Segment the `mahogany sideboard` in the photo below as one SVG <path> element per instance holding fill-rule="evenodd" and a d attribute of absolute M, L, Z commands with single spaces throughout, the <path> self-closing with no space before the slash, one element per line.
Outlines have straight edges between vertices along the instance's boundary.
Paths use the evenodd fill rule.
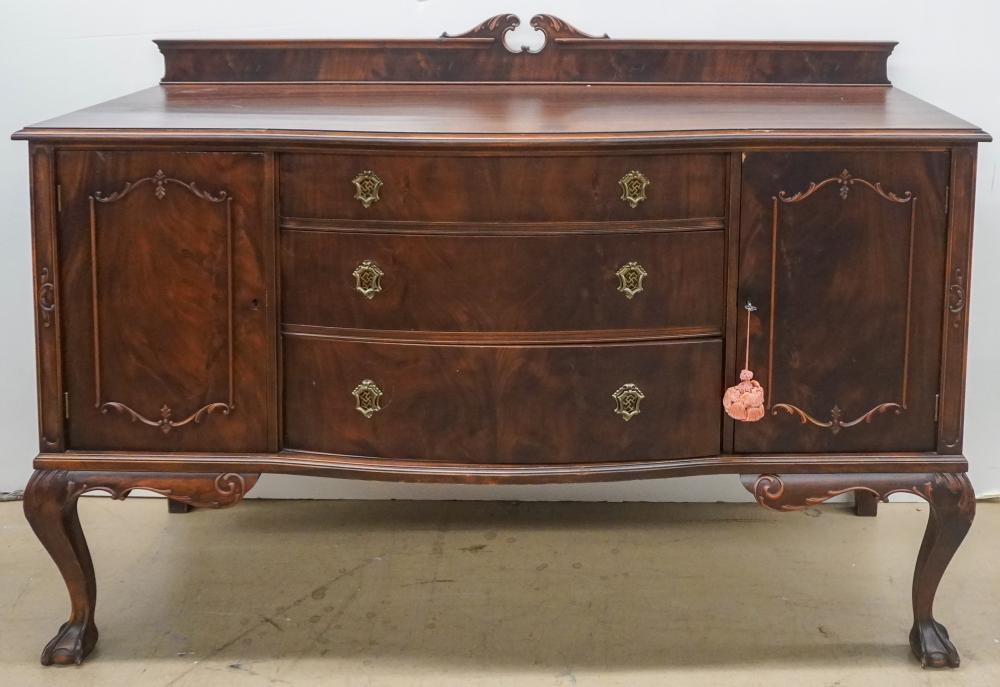
<path fill-rule="evenodd" d="M 789 512 L 854 492 L 859 513 L 873 515 L 877 502 L 902 491 L 927 499 L 931 513 L 914 572 L 911 647 L 924 666 L 958 666 L 959 654 L 931 612 L 937 585 L 973 520 L 975 501 L 961 447 L 976 149 L 985 132 L 891 86 L 885 68 L 894 43 L 633 41 L 587 35 L 550 15 L 531 19 L 546 41 L 538 51 L 508 47 L 517 17 L 502 14 L 463 34 L 427 40 L 317 41 L 157 41 L 167 66 L 161 85 L 18 131 L 30 147 L 40 446 L 23 504 L 27 518 L 66 580 L 72 613 L 42 653 L 42 664 L 79 664 L 96 643 L 94 570 L 75 507 L 80 494 L 97 490 L 121 499 L 135 489 L 153 490 L 183 507 L 223 507 L 240 501 L 262 472 L 461 484 L 575 482 L 732 473 L 764 507 Z"/>

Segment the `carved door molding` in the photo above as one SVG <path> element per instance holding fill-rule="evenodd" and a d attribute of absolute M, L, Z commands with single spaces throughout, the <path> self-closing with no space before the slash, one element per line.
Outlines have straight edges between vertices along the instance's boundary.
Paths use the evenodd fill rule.
<path fill-rule="evenodd" d="M 62 202 L 58 225 L 61 262 L 59 270 L 64 367 L 67 449 L 91 451 L 266 451 L 277 447 L 276 326 L 273 297 L 275 241 L 273 206 L 273 156 L 258 153 L 151 151 L 73 151 L 59 152 L 57 159 Z"/>
<path fill-rule="evenodd" d="M 907 409 L 908 362 L 910 350 L 914 240 L 916 221 L 917 196 L 908 190 L 901 195 L 885 190 L 882 183 L 878 181 L 873 182 L 853 175 L 846 167 L 838 175 L 829 177 L 818 182 L 811 182 L 805 190 L 789 195 L 783 189 L 772 197 L 772 216 L 769 320 L 768 329 L 768 350 L 767 409 L 775 416 L 780 410 L 796 416 L 804 423 L 808 423 L 820 428 L 828 429 L 834 434 L 862 423 L 870 423 L 875 416 L 891 411 L 898 415 Z M 790 402 L 773 402 L 776 396 L 773 376 L 776 309 L 777 248 L 781 223 L 780 212 L 781 205 L 790 205 L 803 202 L 824 188 L 835 183 L 839 185 L 838 193 L 844 202 L 848 202 L 851 190 L 856 184 L 890 203 L 910 206 L 910 221 L 908 233 L 906 314 L 903 333 L 904 351 L 900 377 L 900 389 L 897 399 L 878 402 L 865 412 L 852 419 L 844 420 L 844 412 L 837 403 L 830 410 L 830 419 L 825 421 L 818 419 L 804 409 Z"/>
<path fill-rule="evenodd" d="M 167 176 L 161 168 L 155 174 L 133 181 L 126 182 L 121 190 L 107 194 L 101 191 L 95 191 L 88 197 L 90 214 L 91 275 L 94 346 L 94 367 L 95 407 L 105 414 L 112 410 L 130 417 L 132 421 L 159 429 L 165 434 L 192 423 L 200 423 L 204 417 L 217 411 L 227 416 L 235 410 L 233 356 L 233 320 L 232 197 L 225 189 L 213 194 L 198 188 L 195 182 L 186 182 Z M 99 272 L 98 247 L 99 235 L 97 215 L 97 204 L 109 205 L 119 202 L 141 187 L 151 184 L 153 196 L 162 203 L 167 198 L 167 186 L 176 185 L 202 200 L 222 206 L 225 213 L 228 317 L 227 330 L 228 395 L 226 400 L 207 403 L 179 420 L 173 418 L 174 411 L 165 400 L 159 410 L 159 418 L 150 418 L 121 401 L 104 401 L 102 397 L 101 362 L 101 335 L 98 278 Z"/>
<path fill-rule="evenodd" d="M 947 153 L 871 151 L 860 152 L 749 153 L 744 161 L 740 237 L 739 298 L 764 305 L 751 330 L 751 363 L 765 387 L 767 415 L 761 422 L 734 427 L 735 452 L 793 452 L 934 450 L 941 342 L 941 313 L 945 311 L 944 259 L 949 158 Z M 744 333 L 739 331 L 738 349 L 742 350 Z M 960 300 L 953 290 L 950 303 Z"/>

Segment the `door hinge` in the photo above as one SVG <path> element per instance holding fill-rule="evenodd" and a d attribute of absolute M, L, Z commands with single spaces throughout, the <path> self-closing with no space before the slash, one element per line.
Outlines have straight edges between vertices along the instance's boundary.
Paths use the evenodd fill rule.
<path fill-rule="evenodd" d="M 934 423 L 938 422 L 939 418 L 940 394 L 935 394 L 934 417 Z"/>
<path fill-rule="evenodd" d="M 64 418 L 68 420 L 70 417 L 70 411 L 69 392 L 64 392 Z"/>
<path fill-rule="evenodd" d="M 950 203 L 950 185 L 947 185 L 945 190 L 944 209 L 945 214 L 949 213 Z"/>
<path fill-rule="evenodd" d="M 61 185 L 56 185 L 56 190 L 57 212 L 61 213 L 62 211 L 61 189 Z"/>

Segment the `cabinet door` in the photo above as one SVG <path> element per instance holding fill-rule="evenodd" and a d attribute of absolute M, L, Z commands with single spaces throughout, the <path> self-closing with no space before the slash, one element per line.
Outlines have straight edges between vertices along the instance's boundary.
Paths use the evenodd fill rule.
<path fill-rule="evenodd" d="M 63 297 L 64 366 L 68 448 L 83 450 L 228 451 L 265 451 L 275 444 L 273 379 L 275 364 L 270 285 L 273 272 L 273 192 L 267 158 L 259 153 L 61 152 L 56 161 L 62 201 L 58 229 Z"/>
<path fill-rule="evenodd" d="M 766 414 L 758 423 L 736 423 L 734 445 L 737 452 L 934 451 L 943 304 L 944 264 L 949 154 L 941 152 L 842 152 L 749 153 L 744 160 L 740 240 L 740 306 L 749 299 L 758 309 L 751 317 L 750 366 L 765 388 Z M 743 362 L 746 311 L 740 309 L 739 363 Z"/>

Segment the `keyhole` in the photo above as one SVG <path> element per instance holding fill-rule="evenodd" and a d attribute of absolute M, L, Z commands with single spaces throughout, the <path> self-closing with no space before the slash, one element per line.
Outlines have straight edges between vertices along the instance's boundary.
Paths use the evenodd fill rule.
<path fill-rule="evenodd" d="M 257 298 L 253 298 L 250 302 L 250 308 L 253 310 L 258 310 L 260 306 L 259 301 Z"/>

